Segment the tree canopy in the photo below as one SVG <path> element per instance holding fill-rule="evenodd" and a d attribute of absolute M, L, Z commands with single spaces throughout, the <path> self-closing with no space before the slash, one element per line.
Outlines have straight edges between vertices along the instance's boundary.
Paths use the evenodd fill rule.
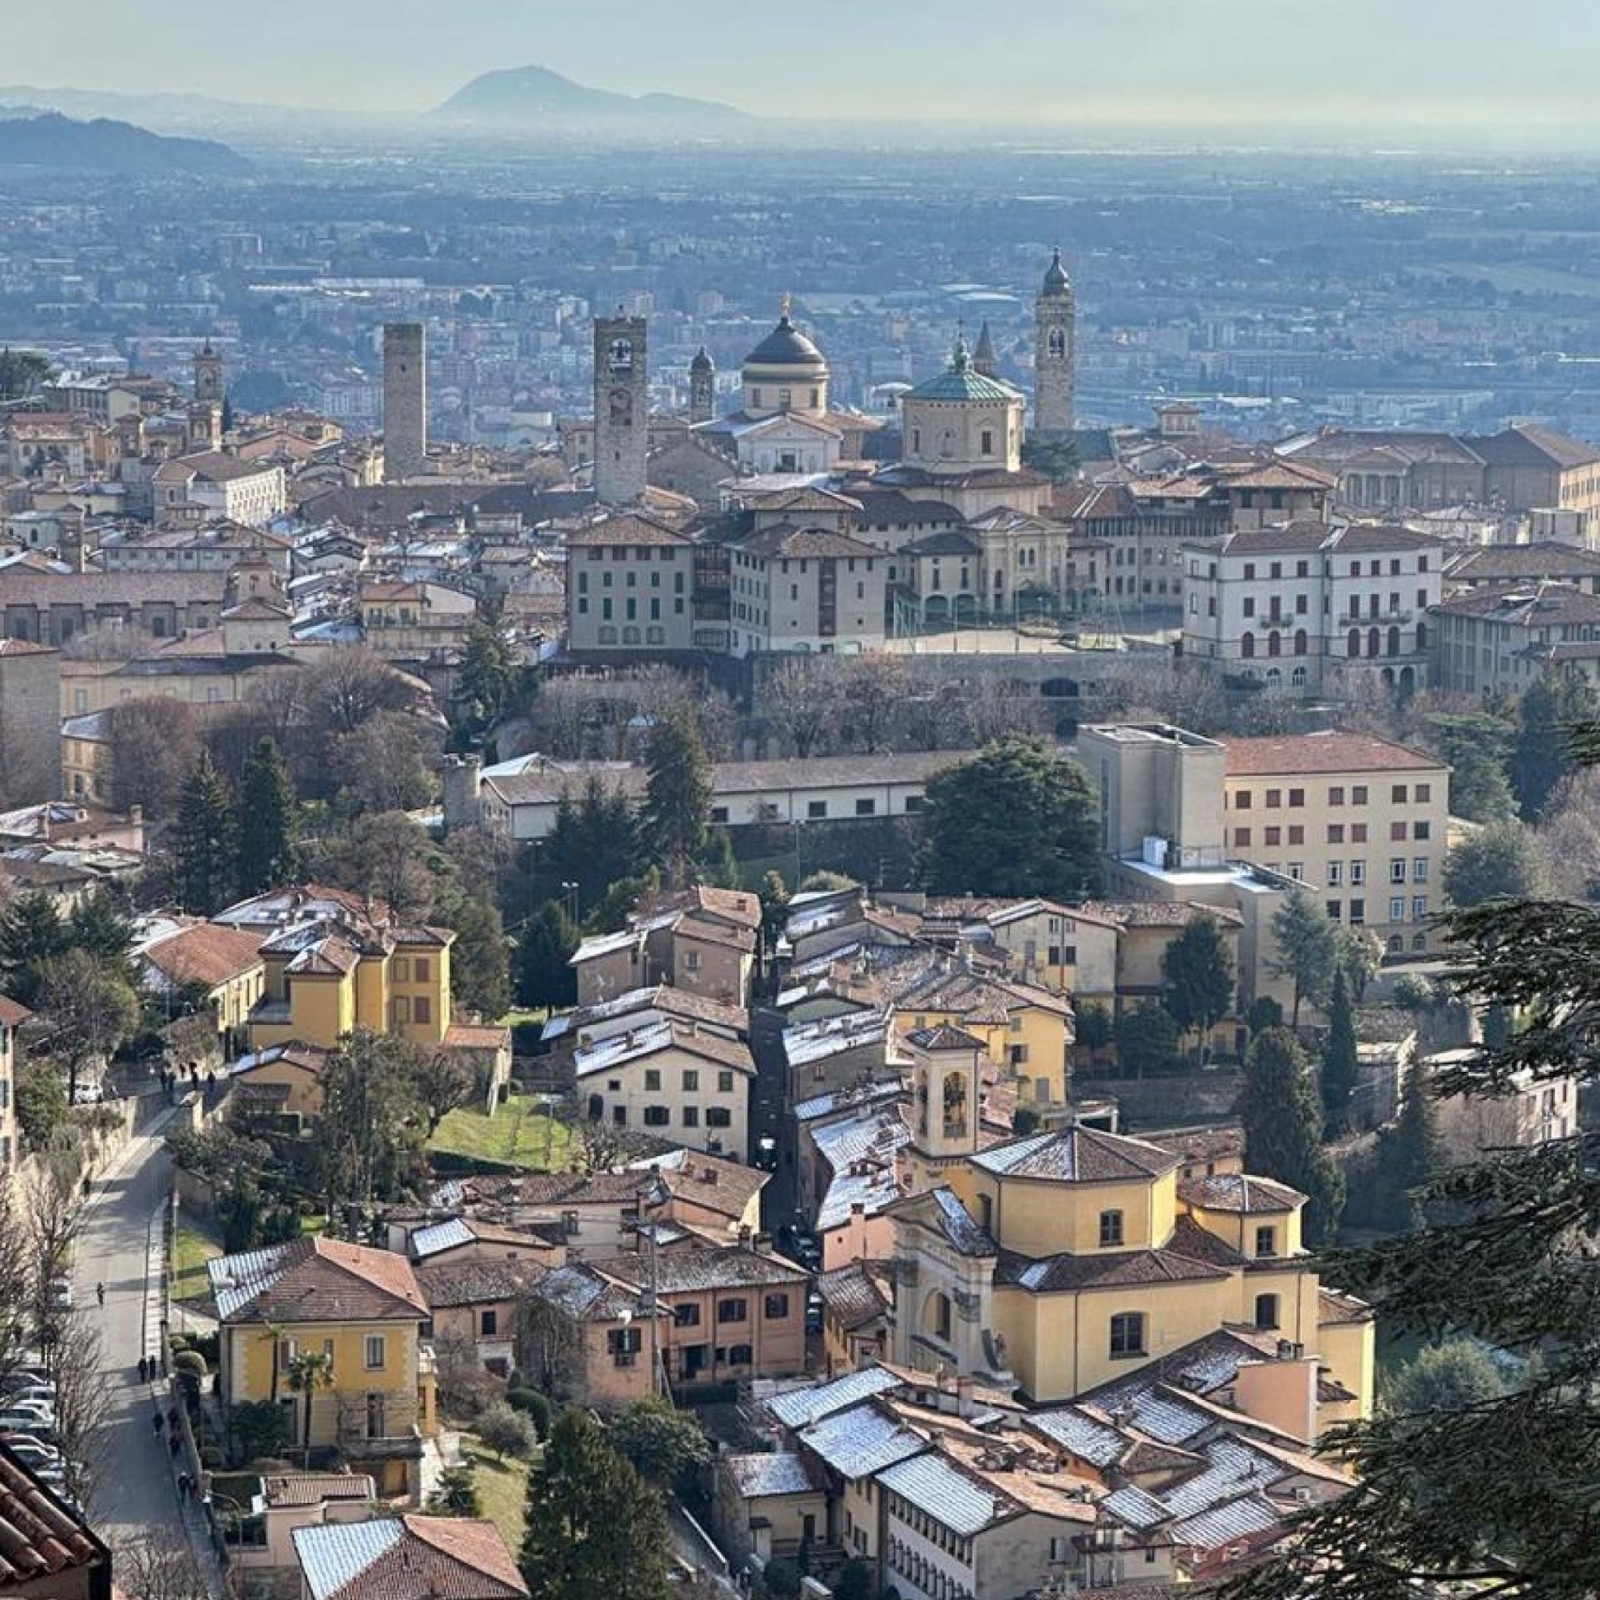
<path fill-rule="evenodd" d="M 711 783 L 710 764 L 700 733 L 687 715 L 666 716 L 652 731 L 646 755 L 647 785 L 640 819 L 643 839 L 664 873 L 669 886 L 687 882 L 704 846 L 710 814 Z"/>
<path fill-rule="evenodd" d="M 1343 964 L 1335 972 L 1329 1010 L 1329 1030 L 1323 1052 L 1319 1084 L 1324 1112 L 1325 1131 L 1331 1136 L 1341 1133 L 1347 1124 L 1351 1094 L 1356 1084 L 1359 1063 L 1353 1004 Z"/>
<path fill-rule="evenodd" d="M 1338 927 L 1304 888 L 1297 888 L 1288 895 L 1270 922 L 1278 953 L 1269 965 L 1272 976 L 1290 979 L 1293 986 L 1291 1026 L 1298 1027 L 1302 1002 L 1321 1003 L 1328 996 L 1335 968 L 1339 965 Z"/>
<path fill-rule="evenodd" d="M 1100 838 L 1095 804 L 1081 769 L 1040 740 L 1010 737 L 988 747 L 972 759 L 938 772 L 928 783 L 925 797 L 927 887 L 935 893 L 1037 896 L 1077 901 L 1099 890 L 1101 879 Z"/>
<path fill-rule="evenodd" d="M 671 1542 L 661 1498 L 611 1445 L 602 1426 L 586 1411 L 574 1408 L 563 1412 L 554 1424 L 542 1456 L 530 1472 L 524 1537 L 519 1564 L 533 1600 L 593 1600 L 600 1596 L 627 1596 L 631 1600 L 667 1600 Z"/>
<path fill-rule="evenodd" d="M 1536 836 L 1515 820 L 1505 819 L 1486 825 L 1459 843 L 1450 853 L 1443 867 L 1443 887 L 1452 906 L 1466 910 L 1496 899 L 1521 899 L 1542 897 L 1549 892 L 1548 875 Z"/>
<path fill-rule="evenodd" d="M 1427 739 L 1450 766 L 1449 807 L 1451 815 L 1482 823 L 1510 817 L 1516 809 L 1507 770 L 1516 730 L 1510 719 L 1492 708 L 1461 714 L 1436 714 L 1427 719 Z"/>
<path fill-rule="evenodd" d="M 212 916 L 228 903 L 237 875 L 233 808 L 227 788 L 206 751 L 202 751 L 181 792 L 174 849 L 178 895 L 182 909 L 201 916 Z"/>
<path fill-rule="evenodd" d="M 1233 1009 L 1236 977 L 1234 959 L 1215 916 L 1196 916 L 1168 946 L 1163 960 L 1165 1009 L 1183 1032 L 1198 1034 L 1203 1040 Z"/>
<path fill-rule="evenodd" d="M 1546 670 L 1522 695 L 1517 708 L 1517 729 L 1510 771 L 1521 816 L 1530 823 L 1541 818 L 1557 785 L 1577 766 L 1570 735 L 1600 712 L 1600 700 L 1585 674 L 1571 665 Z"/>
<path fill-rule="evenodd" d="M 289 770 L 276 743 L 270 737 L 259 740 L 245 765 L 239 785 L 237 847 L 237 892 L 246 898 L 292 882 L 297 872 L 297 798 Z"/>
<path fill-rule="evenodd" d="M 1321 1144 L 1322 1115 L 1305 1056 L 1291 1032 L 1280 1028 L 1266 1031 L 1253 1040 L 1246 1059 L 1239 1111 L 1245 1134 L 1245 1163 L 1247 1171 L 1277 1180 L 1308 1195 L 1304 1229 L 1309 1243 L 1322 1245 L 1331 1241 L 1344 1200 L 1343 1177 Z"/>

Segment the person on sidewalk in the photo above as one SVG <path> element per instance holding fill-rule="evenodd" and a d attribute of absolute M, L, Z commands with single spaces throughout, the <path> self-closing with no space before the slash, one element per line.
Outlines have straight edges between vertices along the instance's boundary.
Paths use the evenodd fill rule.
<path fill-rule="evenodd" d="M 149 1363 L 147 1355 L 141 1355 L 138 1362 L 139 1379 L 141 1383 L 148 1381 L 149 1369 Z"/>

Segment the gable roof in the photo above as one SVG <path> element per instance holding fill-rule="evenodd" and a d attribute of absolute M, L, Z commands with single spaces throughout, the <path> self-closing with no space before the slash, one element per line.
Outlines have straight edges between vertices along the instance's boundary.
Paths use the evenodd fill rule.
<path fill-rule="evenodd" d="M 174 984 L 196 983 L 211 988 L 245 974 L 263 962 L 260 953 L 261 937 L 260 932 L 206 922 L 196 924 L 149 946 L 142 953 L 142 959 Z"/>
<path fill-rule="evenodd" d="M 361 1523 L 334 1523 L 293 1530 L 294 1549 L 311 1600 L 476 1600 L 512 1600 L 529 1592 L 497 1527 L 486 1519 L 409 1515 Z"/>
<path fill-rule="evenodd" d="M 1408 770 L 1443 770 L 1446 764 L 1438 757 L 1376 736 L 1335 730 L 1328 730 L 1296 735 L 1243 738 L 1228 737 L 1220 741 L 1227 752 L 1227 777 L 1330 774 L 1349 772 Z"/>
<path fill-rule="evenodd" d="M 427 1305 L 410 1261 L 396 1253 L 318 1236 L 274 1247 L 217 1258 L 207 1264 L 220 1320 L 227 1324 L 271 1322 L 304 1323 L 398 1320 L 414 1321 L 427 1317 Z"/>

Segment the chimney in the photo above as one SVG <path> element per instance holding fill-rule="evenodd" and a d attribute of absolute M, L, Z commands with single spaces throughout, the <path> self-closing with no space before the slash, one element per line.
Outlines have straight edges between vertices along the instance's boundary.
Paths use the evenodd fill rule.
<path fill-rule="evenodd" d="M 958 1376 L 956 1383 L 956 1407 L 957 1415 L 963 1418 L 970 1418 L 975 1414 L 974 1381 L 970 1376 Z"/>
<path fill-rule="evenodd" d="M 752 1233 L 748 1225 L 741 1224 L 738 1231 L 738 1243 L 741 1248 L 749 1249 L 751 1245 Z"/>

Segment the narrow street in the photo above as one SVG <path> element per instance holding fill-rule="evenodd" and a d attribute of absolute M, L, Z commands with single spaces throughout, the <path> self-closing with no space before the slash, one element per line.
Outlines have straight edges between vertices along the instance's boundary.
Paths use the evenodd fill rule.
<path fill-rule="evenodd" d="M 87 1317 L 101 1317 L 106 1398 L 106 1422 L 90 1512 L 98 1528 L 113 1544 L 156 1525 L 174 1530 L 179 1524 L 179 1507 L 166 1443 L 154 1436 L 151 1425 L 157 1388 L 139 1382 L 137 1366 L 146 1335 L 147 1253 L 153 1219 L 167 1191 L 168 1163 L 163 1146 L 165 1118 L 160 1118 L 134 1138 L 92 1199 L 75 1257 L 74 1301 Z M 103 1312 L 95 1304 L 95 1284 L 104 1283 L 107 1297 Z"/>

